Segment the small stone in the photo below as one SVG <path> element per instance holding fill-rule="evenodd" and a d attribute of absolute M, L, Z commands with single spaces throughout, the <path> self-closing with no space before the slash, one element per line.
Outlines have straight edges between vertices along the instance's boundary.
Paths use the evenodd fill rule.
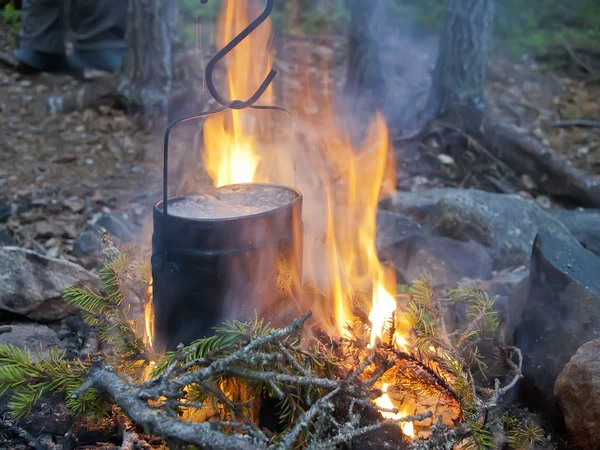
<path fill-rule="evenodd" d="M 536 203 L 545 209 L 550 209 L 551 207 L 551 203 L 550 199 L 546 196 L 539 196 L 537 197 L 536 198 Z"/>
<path fill-rule="evenodd" d="M 52 247 L 54 248 L 50 248 L 46 253 L 46 257 L 47 256 L 51 258 L 57 258 L 60 254 L 60 247 Z"/>
<path fill-rule="evenodd" d="M 524 187 L 529 190 L 533 190 L 537 188 L 537 186 L 535 182 L 530 174 L 525 174 L 521 175 L 520 179 Z"/>
<path fill-rule="evenodd" d="M 28 80 L 23 80 L 18 84 L 23 87 L 30 87 L 32 85 L 32 81 Z"/>
<path fill-rule="evenodd" d="M 85 162 L 87 165 L 93 165 L 94 163 L 95 162 L 91 159 L 86 159 Z"/>
<path fill-rule="evenodd" d="M 533 196 L 528 192 L 526 191 L 519 191 L 519 195 L 525 199 L 529 200 L 533 200 Z"/>
<path fill-rule="evenodd" d="M 586 155 L 589 154 L 590 150 L 589 147 L 581 147 L 577 149 L 577 155 L 581 157 Z"/>
<path fill-rule="evenodd" d="M 442 164 L 446 165 L 450 165 L 455 164 L 455 160 L 450 155 L 444 154 L 440 154 L 436 156 L 438 157 L 437 158 Z"/>
<path fill-rule="evenodd" d="M 73 196 L 66 199 L 62 201 L 63 205 L 70 209 L 72 212 L 77 213 L 82 211 L 85 207 L 85 201 L 82 199 L 75 196 Z"/>
<path fill-rule="evenodd" d="M 79 258 L 95 255 L 100 250 L 101 244 L 101 239 L 99 233 L 94 229 L 83 232 L 75 242 L 73 250 L 73 255 Z"/>

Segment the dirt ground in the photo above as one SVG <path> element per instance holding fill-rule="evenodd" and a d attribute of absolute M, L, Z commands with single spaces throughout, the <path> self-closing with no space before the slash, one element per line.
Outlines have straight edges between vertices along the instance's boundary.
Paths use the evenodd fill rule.
<path fill-rule="evenodd" d="M 123 212 L 138 226 L 148 226 L 152 204 L 161 197 L 162 128 L 145 131 L 140 129 L 133 118 L 107 105 L 63 115 L 50 115 L 42 106 L 48 96 L 70 91 L 82 83 L 68 76 L 43 74 L 30 76 L 19 75 L 0 65 L 0 245 L 17 245 L 77 262 L 72 254 L 74 242 L 99 213 Z M 589 82 L 588 77 L 575 65 L 546 72 L 530 57 L 517 62 L 492 57 L 488 79 L 488 94 L 494 109 L 515 126 L 528 130 L 565 156 L 576 166 L 596 176 L 600 176 L 600 128 L 564 126 L 552 127 L 554 121 L 600 118 L 600 84 Z M 397 123 L 406 124 L 426 98 L 431 70 L 435 61 L 433 42 L 412 42 L 398 37 L 390 37 L 396 41 L 383 54 L 387 69 Z M 277 57 L 278 77 L 276 90 L 281 93 L 298 88 L 293 75 L 308 70 L 317 73 L 325 60 L 333 61 L 332 76 L 336 88 L 343 85 L 345 44 L 342 38 L 290 38 L 282 38 L 282 50 Z M 429 155 L 430 163 L 425 172 L 408 164 L 400 164 L 398 184 L 401 189 L 425 188 L 432 186 L 478 186 L 452 172 L 452 161 L 439 155 L 445 151 L 434 139 L 420 144 L 423 154 Z M 6 51 L 12 51 L 14 43 L 4 26 L 0 24 L 0 39 Z M 539 196 L 525 178 L 520 181 L 523 195 Z M 193 146 L 201 142 L 180 141 L 173 144 L 197 153 Z M 544 199 L 543 206 L 554 206 L 553 199 Z M 397 154 L 402 155 L 400 142 Z"/>

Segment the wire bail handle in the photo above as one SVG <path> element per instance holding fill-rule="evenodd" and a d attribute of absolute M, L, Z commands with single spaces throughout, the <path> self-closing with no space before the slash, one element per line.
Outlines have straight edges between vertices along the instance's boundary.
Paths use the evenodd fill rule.
<path fill-rule="evenodd" d="M 163 166 L 163 269 L 167 267 L 168 252 L 167 247 L 167 226 L 168 204 L 168 155 L 170 134 L 173 127 L 178 124 L 220 113 L 227 109 L 238 110 L 248 108 L 265 110 L 278 110 L 290 114 L 285 108 L 274 105 L 255 105 L 271 83 L 277 74 L 276 70 L 272 69 L 252 96 L 246 100 L 228 100 L 219 94 L 213 81 L 213 72 L 215 65 L 237 46 L 242 41 L 269 17 L 272 12 L 275 0 L 268 0 L 263 12 L 231 41 L 211 58 L 206 67 L 205 78 L 208 90 L 213 98 L 222 106 L 218 108 L 175 120 L 167 126 L 164 137 Z M 209 0 L 201 0 L 201 4 L 206 4 Z"/>

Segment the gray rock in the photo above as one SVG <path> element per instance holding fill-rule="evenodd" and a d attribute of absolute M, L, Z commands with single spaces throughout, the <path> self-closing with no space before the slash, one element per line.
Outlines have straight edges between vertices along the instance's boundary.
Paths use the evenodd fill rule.
<path fill-rule="evenodd" d="M 554 393 L 565 418 L 565 423 L 572 439 L 570 443 L 586 449 L 600 449 L 600 339 L 596 339 L 581 346 L 565 366 L 555 383 Z"/>
<path fill-rule="evenodd" d="M 410 218 L 402 214 L 384 210 L 377 210 L 377 223 L 376 246 L 378 250 L 384 249 L 413 235 L 420 234 L 425 234 L 424 229 Z"/>
<path fill-rule="evenodd" d="M 9 229 L 4 226 L 0 226 L 0 246 L 10 246 L 15 245 L 15 237 L 13 232 Z"/>
<path fill-rule="evenodd" d="M 115 236 L 125 243 L 132 242 L 135 238 L 133 228 L 129 222 L 121 216 L 114 213 L 109 214 L 105 214 L 99 217 L 94 224 L 97 227 L 101 227 L 105 229 L 114 236 Z"/>
<path fill-rule="evenodd" d="M 384 208 L 394 212 L 399 212 L 411 217 L 419 222 L 423 221 L 435 208 L 438 203 L 447 196 L 453 194 L 464 192 L 460 189 L 445 188 L 443 189 L 434 189 L 418 192 L 397 191 L 392 198 L 384 201 L 383 204 Z"/>
<path fill-rule="evenodd" d="M 446 195 L 438 202 L 428 221 L 434 232 L 458 240 L 473 240 L 489 248 L 494 261 L 494 267 L 497 271 L 507 267 L 517 267 L 528 263 L 531 252 L 531 246 L 537 233 L 541 231 L 547 232 L 565 243 L 579 245 L 578 241 L 560 221 L 539 207 L 536 203 L 515 195 L 495 194 L 477 190 L 465 190 Z"/>
<path fill-rule="evenodd" d="M 27 349 L 31 352 L 32 360 L 36 360 L 40 358 L 44 359 L 48 358 L 49 353 L 49 348 L 57 347 L 61 348 L 61 344 L 56 332 L 47 326 L 42 324 L 32 323 L 17 323 L 9 325 L 10 331 L 0 334 L 0 344 L 11 344 L 22 349 Z"/>
<path fill-rule="evenodd" d="M 578 243 L 572 244 L 545 233 L 541 233 L 536 238 L 533 249 L 530 272 L 529 294 L 522 321 L 515 335 L 515 342 L 524 354 L 523 371 L 525 376 L 524 385 L 531 400 L 538 402 L 550 401 L 556 379 L 565 365 L 581 345 L 589 341 L 600 337 L 600 258 L 583 248 Z"/>
<path fill-rule="evenodd" d="M 83 258 L 88 256 L 92 256 L 99 252 L 101 248 L 101 239 L 100 232 L 93 228 L 86 231 L 79 236 L 76 240 L 74 244 L 73 251 L 73 255 L 78 258 Z"/>
<path fill-rule="evenodd" d="M 529 270 L 524 267 L 521 267 L 514 271 L 497 273 L 491 280 L 461 280 L 460 286 L 476 287 L 485 292 L 495 299 L 494 305 L 498 316 L 499 324 L 499 336 L 500 342 L 505 342 L 512 343 L 513 335 L 521 323 L 523 315 L 527 302 L 529 290 Z"/>
<path fill-rule="evenodd" d="M 62 298 L 62 292 L 69 286 L 82 286 L 97 287 L 99 278 L 78 265 L 59 259 L 46 257 L 31 251 L 15 247 L 1 247 L 0 252 L 0 309 L 9 312 L 25 316 L 33 320 L 44 322 L 59 320 L 75 312 L 74 308 L 68 305 Z"/>
<path fill-rule="evenodd" d="M 409 283 L 422 277 L 420 275 L 428 275 L 433 288 L 439 291 L 455 287 L 459 280 L 465 277 L 487 279 L 491 277 L 492 269 L 492 259 L 483 246 L 475 242 L 460 242 L 445 237 L 421 235 L 415 234 L 379 252 L 382 258 L 393 263 L 400 277 L 399 282 Z"/>
<path fill-rule="evenodd" d="M 600 255 L 600 209 L 590 209 L 588 210 L 551 210 L 550 213 L 561 221 L 582 244 L 586 248 L 595 254 Z"/>

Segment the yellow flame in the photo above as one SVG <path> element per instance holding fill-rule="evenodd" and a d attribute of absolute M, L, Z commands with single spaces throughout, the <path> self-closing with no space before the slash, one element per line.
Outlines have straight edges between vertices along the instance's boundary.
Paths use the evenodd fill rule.
<path fill-rule="evenodd" d="M 375 400 L 376 405 L 382 408 L 389 409 L 396 409 L 387 393 L 389 385 L 388 383 L 384 383 L 381 388 L 383 393 L 382 396 Z M 404 435 L 410 438 L 414 438 L 414 426 L 412 421 L 406 422 L 399 422 Z M 396 420 L 409 415 L 407 411 L 403 410 L 397 413 L 391 412 L 381 412 L 385 419 Z"/>
<path fill-rule="evenodd" d="M 374 290 L 371 311 L 369 315 L 369 319 L 372 325 L 371 332 L 370 346 L 373 347 L 375 345 L 377 338 L 382 338 L 386 323 L 396 310 L 397 305 L 395 299 L 385 288 L 382 284 L 378 284 Z M 396 342 L 404 338 L 396 337 Z"/>
<path fill-rule="evenodd" d="M 152 286 L 148 286 L 147 291 L 147 300 L 144 312 L 144 316 L 145 326 L 147 345 L 151 348 L 153 347 L 153 326 L 154 320 L 152 304 Z"/>
<path fill-rule="evenodd" d="M 302 72 L 307 90 L 298 93 L 289 106 L 297 115 L 299 128 L 312 140 L 308 143 L 292 140 L 287 146 L 269 151 L 262 145 L 258 123 L 269 119 L 265 112 L 231 111 L 210 117 L 205 124 L 204 132 L 205 146 L 204 159 L 207 170 L 216 187 L 232 183 L 253 182 L 275 182 L 296 187 L 304 194 L 304 279 L 318 285 L 318 292 L 326 292 L 327 302 L 321 297 L 298 299 L 304 309 L 313 311 L 328 331 L 343 335 L 347 334 L 346 325 L 354 317 L 354 303 L 358 301 L 362 309 L 366 310 L 373 325 L 370 339 L 371 347 L 382 337 L 386 322 L 396 309 L 394 273 L 387 273 L 379 261 L 375 245 L 377 204 L 387 186 L 394 187 L 393 165 L 390 161 L 388 130 L 382 115 L 376 112 L 371 119 L 361 144 L 350 138 L 350 126 L 341 123 L 328 90 L 317 92 L 309 81 L 309 70 Z M 222 88 L 229 99 L 246 99 L 253 94 L 270 69 L 274 58 L 271 42 L 271 25 L 268 19 L 230 53 L 221 64 L 226 70 L 226 86 Z M 262 3 L 254 1 L 225 0 L 221 11 L 217 44 L 221 48 L 233 39 L 260 11 Z M 260 100 L 266 104 L 273 103 L 273 94 L 270 88 Z M 327 69 L 320 73 L 327 77 Z"/>
<path fill-rule="evenodd" d="M 261 157 L 257 152 L 255 139 L 256 129 L 256 119 L 251 111 L 229 110 L 223 113 L 207 118 L 204 129 L 205 151 L 203 156 L 207 170 L 213 181 L 215 187 L 238 183 L 245 183 L 256 181 L 255 176 Z M 267 74 L 273 61 L 274 53 L 270 50 L 271 32 L 270 22 L 266 21 L 231 51 L 221 64 L 226 66 L 226 86 L 220 88 L 220 92 L 231 100 L 246 100 L 254 93 Z M 252 7 L 256 3 L 231 0 L 223 2 L 217 36 L 217 46 L 222 48 L 244 29 L 259 12 Z M 261 98 L 261 102 L 271 103 L 272 92 L 270 87 Z"/>

